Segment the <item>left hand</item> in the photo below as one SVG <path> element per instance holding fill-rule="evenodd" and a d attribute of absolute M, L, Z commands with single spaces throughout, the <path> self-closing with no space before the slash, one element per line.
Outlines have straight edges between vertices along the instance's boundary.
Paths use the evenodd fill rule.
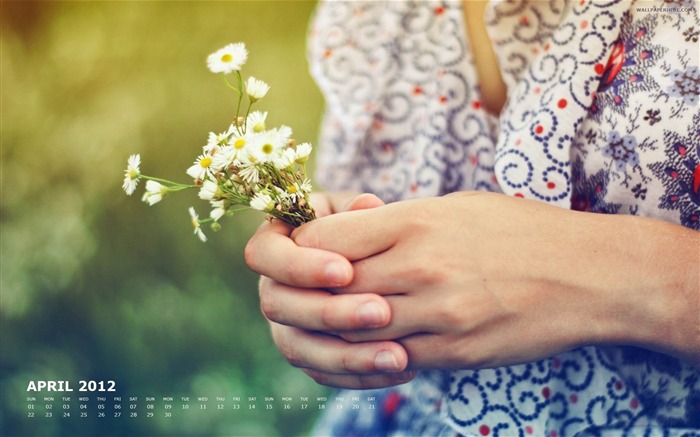
<path fill-rule="evenodd" d="M 620 231 L 610 217 L 570 211 L 537 202 L 488 193 L 459 193 L 443 197 L 400 202 L 376 208 L 333 215 L 306 224 L 291 233 L 297 245 L 337 252 L 353 262 L 354 276 L 350 285 L 335 289 L 336 293 L 375 293 L 383 296 L 391 307 L 392 319 L 388 325 L 380 328 L 340 332 L 342 337 L 352 342 L 396 340 L 406 348 L 411 369 L 440 368 L 483 368 L 533 361 L 582 345 L 621 342 L 641 344 L 651 326 L 637 328 L 646 305 L 637 293 L 645 275 L 618 264 L 630 247 L 617 248 L 612 234 Z M 636 330 L 640 338 L 632 338 Z"/>
<path fill-rule="evenodd" d="M 248 265 L 261 275 L 259 287 L 261 310 L 269 322 L 273 341 L 284 357 L 293 365 L 300 368 L 320 384 L 351 388 L 376 388 L 401 384 L 413 378 L 415 372 L 403 371 L 407 364 L 406 351 L 398 343 L 390 341 L 350 343 L 334 335 L 328 335 L 328 331 L 358 329 L 385 326 L 391 319 L 390 309 L 383 297 L 369 293 L 364 294 L 332 295 L 327 289 L 347 285 L 352 280 L 352 266 L 344 257 L 332 252 L 297 246 L 289 237 L 293 229 L 290 225 L 273 219 L 262 224 L 246 246 L 245 254 Z M 312 195 L 312 202 L 319 218 L 335 213 L 381 206 L 383 202 L 375 196 L 367 194 L 361 195 L 350 193 L 320 193 Z"/>

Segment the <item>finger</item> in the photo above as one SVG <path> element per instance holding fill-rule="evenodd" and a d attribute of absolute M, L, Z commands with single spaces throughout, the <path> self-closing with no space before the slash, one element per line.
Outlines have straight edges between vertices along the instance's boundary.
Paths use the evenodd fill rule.
<path fill-rule="evenodd" d="M 354 198 L 358 196 L 358 192 L 314 192 L 310 194 L 310 202 L 316 212 L 316 217 L 322 217 L 346 210 L 347 204 L 351 202 Z"/>
<path fill-rule="evenodd" d="M 337 375 L 383 373 L 381 372 L 396 373 L 403 371 L 409 362 L 406 352 L 402 346 L 395 342 L 387 341 L 383 342 L 349 343 L 335 336 L 286 326 L 271 322 L 271 329 L 273 338 L 278 348 L 291 365 Z"/>
<path fill-rule="evenodd" d="M 464 363 L 469 361 L 468 357 L 459 355 L 467 355 L 471 351 L 461 351 L 456 349 L 454 345 L 443 335 L 427 333 L 422 333 L 406 337 L 398 340 L 405 348 L 410 358 L 411 369 L 415 370 L 440 368 L 443 369 L 455 369 L 464 367 Z M 474 355 L 478 352 L 474 350 Z"/>
<path fill-rule="evenodd" d="M 292 227 L 278 220 L 273 220 L 262 224 L 250 240 L 245 249 L 245 256 L 246 262 L 250 268 L 260 274 L 274 279 L 283 283 L 300 287 L 314 287 L 318 288 L 343 286 L 350 282 L 352 278 L 352 268 L 350 264 L 343 256 L 327 251 L 312 248 L 298 247 L 289 237 Z"/>
<path fill-rule="evenodd" d="M 360 209 L 365 209 L 383 205 L 385 203 L 375 195 L 367 193 L 361 194 L 354 192 L 315 192 L 310 194 L 310 202 L 316 212 L 317 217 L 324 217 L 339 212 Z"/>
<path fill-rule="evenodd" d="M 380 341 L 393 340 L 421 333 L 437 332 L 439 328 L 434 321 L 431 315 L 435 314 L 429 302 L 422 302 L 413 297 L 402 295 L 388 296 L 384 298 L 390 307 L 391 315 L 391 320 L 386 326 L 378 328 L 369 329 L 343 330 L 337 333 L 343 339 L 353 343 L 373 341 Z"/>
<path fill-rule="evenodd" d="M 403 372 L 396 374 L 351 375 L 338 375 L 325 373 L 310 369 L 301 369 L 317 383 L 323 385 L 340 388 L 355 389 L 372 389 L 390 387 L 408 382 L 415 377 L 415 371 L 409 371 Z"/>
<path fill-rule="evenodd" d="M 380 198 L 373 194 L 369 193 L 363 193 L 353 198 L 349 201 L 347 205 L 344 209 L 344 211 L 351 211 L 374 208 L 377 207 L 382 206 L 385 204 Z"/>
<path fill-rule="evenodd" d="M 431 281 L 438 273 L 434 270 L 430 270 L 427 263 L 410 263 L 406 259 L 406 254 L 398 250 L 388 250 L 376 255 L 352 262 L 353 272 L 353 279 L 348 285 L 332 289 L 337 293 L 375 293 L 381 295 L 391 295 L 409 293 L 414 290 L 422 290 L 431 285 Z"/>
<path fill-rule="evenodd" d="M 313 192 L 309 194 L 309 202 L 316 214 L 316 217 L 321 217 L 329 215 L 333 213 L 333 208 L 330 196 L 325 192 Z"/>
<path fill-rule="evenodd" d="M 398 239 L 400 235 L 400 228 L 396 222 L 396 209 L 393 204 L 367 209 L 350 211 L 321 218 L 305 224 L 297 228 L 292 232 L 291 237 L 299 246 L 327 250 L 338 253 L 352 261 L 364 258 L 384 251 L 392 246 Z"/>
<path fill-rule="evenodd" d="M 293 326 L 309 330 L 327 331 L 382 327 L 389 323 L 391 316 L 391 310 L 388 303 L 378 295 L 372 294 L 334 295 L 326 291 L 315 289 L 303 289 L 288 286 L 263 277 L 260 282 L 260 299 L 262 312 L 268 319 L 281 324 Z"/>

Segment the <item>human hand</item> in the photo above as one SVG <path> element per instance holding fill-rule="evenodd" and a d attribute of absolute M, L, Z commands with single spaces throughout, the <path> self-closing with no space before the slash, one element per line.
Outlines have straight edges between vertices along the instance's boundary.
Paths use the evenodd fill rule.
<path fill-rule="evenodd" d="M 339 296 L 367 296 L 367 292 L 383 295 L 391 310 L 391 320 L 385 326 L 347 331 L 352 326 L 343 326 L 341 337 L 360 346 L 371 342 L 397 340 L 406 348 L 411 369 L 442 368 L 483 368 L 532 361 L 584 344 L 616 341 L 624 323 L 633 323 L 623 311 L 631 293 L 629 286 L 596 251 L 606 251 L 609 247 L 592 245 L 590 238 L 599 230 L 600 216 L 569 211 L 538 202 L 487 193 L 459 193 L 443 197 L 400 202 L 375 208 L 333 215 L 303 225 L 290 235 L 298 246 L 335 252 L 353 262 L 354 276 L 346 285 L 334 287 Z M 327 372 L 339 371 L 328 362 Z"/>
<path fill-rule="evenodd" d="M 407 365 L 406 352 L 398 343 L 386 341 L 350 343 L 328 332 L 386 326 L 391 317 L 390 308 L 382 297 L 369 293 L 355 293 L 351 295 L 332 295 L 327 288 L 345 286 L 351 282 L 353 274 L 351 264 L 341 255 L 319 249 L 298 247 L 289 237 L 294 228 L 277 220 L 263 223 L 247 245 L 245 253 L 248 265 L 262 275 L 259 287 L 262 312 L 270 322 L 272 337 L 278 348 L 291 364 L 299 367 L 320 384 L 357 388 L 373 388 L 394 385 L 408 381 L 413 377 L 413 372 L 401 372 Z M 375 196 L 346 193 L 330 194 L 323 193 L 310 199 L 319 217 L 331 215 L 338 211 L 355 210 L 379 206 L 384 203 Z"/>

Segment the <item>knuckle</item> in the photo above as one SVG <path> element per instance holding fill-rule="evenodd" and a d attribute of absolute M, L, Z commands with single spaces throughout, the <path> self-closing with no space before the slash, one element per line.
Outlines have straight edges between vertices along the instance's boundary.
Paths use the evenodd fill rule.
<path fill-rule="evenodd" d="M 440 267 L 433 266 L 429 268 L 428 266 L 418 266 L 409 270 L 404 269 L 400 272 L 401 276 L 399 279 L 406 281 L 420 287 L 439 286 L 445 282 L 446 276 Z"/>
<path fill-rule="evenodd" d="M 460 326 L 461 323 L 463 323 L 463 314 L 456 308 L 461 308 L 453 305 L 443 305 L 438 311 L 436 319 L 441 321 L 441 324 L 445 326 Z"/>
<path fill-rule="evenodd" d="M 258 271 L 257 264 L 257 250 L 256 246 L 258 242 L 255 234 L 247 243 L 244 249 L 244 258 L 247 265 L 254 271 Z"/>
<path fill-rule="evenodd" d="M 315 226 L 303 225 L 296 229 L 292 234 L 292 238 L 296 244 L 303 247 L 312 248 L 320 248 L 320 244 L 319 235 L 317 231 Z"/>
<path fill-rule="evenodd" d="M 440 302 L 436 303 L 434 307 L 436 314 L 435 320 L 439 320 L 440 325 L 446 327 L 453 327 L 456 329 L 468 330 L 468 326 L 465 323 L 466 313 L 471 315 L 472 311 L 468 311 L 468 306 L 463 300 L 461 296 L 443 296 Z"/>
<path fill-rule="evenodd" d="M 435 221 L 435 216 L 429 209 L 419 208 L 421 209 L 412 210 L 410 215 L 404 219 L 406 220 L 407 232 L 414 234 L 422 234 L 431 228 Z"/>
<path fill-rule="evenodd" d="M 331 330 L 340 329 L 343 328 L 337 325 L 338 313 L 335 306 L 332 303 L 330 298 L 323 306 L 321 312 L 321 323 L 325 331 L 326 330 Z"/>
<path fill-rule="evenodd" d="M 341 370 L 345 373 L 354 373 L 355 371 L 353 363 L 354 361 L 352 356 L 353 355 L 348 353 L 344 353 L 341 358 L 340 363 Z"/>
<path fill-rule="evenodd" d="M 280 321 L 279 310 L 276 300 L 273 295 L 269 291 L 269 289 L 265 289 L 261 288 L 260 293 L 260 307 L 261 311 L 266 318 L 273 321 L 278 322 Z"/>
<path fill-rule="evenodd" d="M 289 364 L 295 367 L 303 367 L 303 362 L 302 358 L 298 352 L 293 346 L 286 342 L 282 342 L 284 343 L 278 344 L 278 348 Z"/>

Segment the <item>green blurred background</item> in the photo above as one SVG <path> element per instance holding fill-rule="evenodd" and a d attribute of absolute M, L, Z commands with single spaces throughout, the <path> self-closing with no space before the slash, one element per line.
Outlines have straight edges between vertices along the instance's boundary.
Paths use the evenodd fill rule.
<path fill-rule="evenodd" d="M 223 221 L 223 229 L 203 244 L 193 236 L 187 209 L 191 204 L 204 216 L 210 208 L 193 191 L 175 195 L 152 207 L 140 202 L 143 182 L 131 198 L 120 189 L 128 155 L 140 152 L 143 172 L 186 183 L 185 172 L 206 142 L 208 132 L 225 130 L 234 112 L 234 99 L 219 77 L 206 70 L 206 55 L 231 42 L 244 41 L 251 52 L 243 73 L 263 79 L 273 88 L 257 109 L 269 110 L 268 125 L 291 125 L 296 140 L 315 142 L 323 101 L 308 73 L 305 48 L 307 26 L 315 4 L 308 1 L 62 2 L 3 1 L 1 38 L 2 146 L 1 265 L 1 435 L 304 435 L 316 416 L 308 411 L 259 410 L 242 414 L 177 415 L 170 419 L 99 421 L 93 415 L 83 420 L 28 420 L 26 399 L 29 380 L 115 380 L 120 393 L 126 396 L 316 396 L 328 393 L 286 362 L 274 347 L 258 308 L 256 275 L 244 266 L 243 247 L 263 216 L 251 211 Z"/>

